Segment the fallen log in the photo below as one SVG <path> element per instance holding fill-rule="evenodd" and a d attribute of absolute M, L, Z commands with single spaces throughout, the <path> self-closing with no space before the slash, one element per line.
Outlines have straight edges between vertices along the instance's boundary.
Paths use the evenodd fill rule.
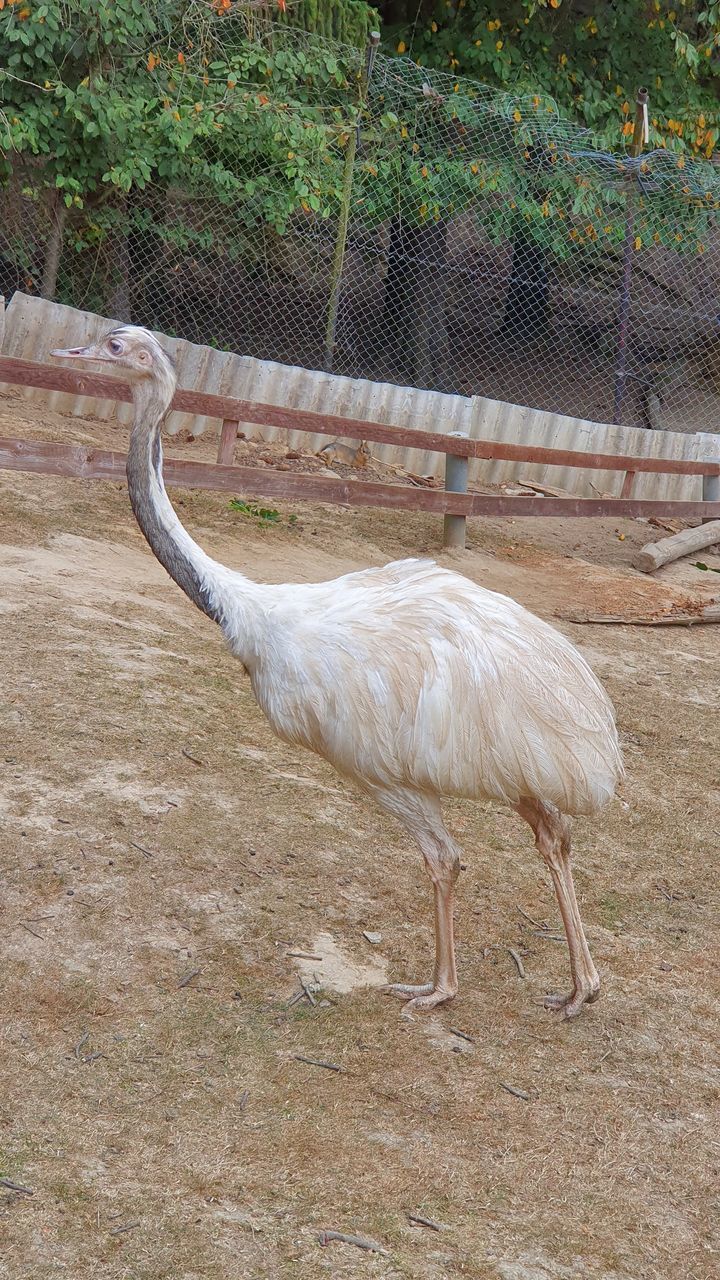
<path fill-rule="evenodd" d="M 720 623 L 720 604 L 712 604 L 694 613 L 676 613 L 652 615 L 610 615 L 556 614 L 561 620 L 577 624 L 610 625 L 667 626 L 689 626 L 714 623 Z"/>
<path fill-rule="evenodd" d="M 720 542 L 720 520 L 712 520 L 700 526 L 683 530 L 659 541 L 645 545 L 634 557 L 634 567 L 644 572 L 650 573 L 662 566 L 694 552 Z"/>
<path fill-rule="evenodd" d="M 546 484 L 543 484 L 523 479 L 518 479 L 517 483 L 524 488 L 546 496 L 562 498 L 575 496 L 567 490 Z"/>
<path fill-rule="evenodd" d="M 523 479 L 518 479 L 517 484 L 528 490 L 547 496 L 552 497 L 573 498 L 575 494 L 565 489 L 546 484 L 542 484 Z M 617 495 L 600 490 L 590 482 L 590 486 L 599 497 L 606 500 L 613 500 Z"/>
<path fill-rule="evenodd" d="M 650 516 L 647 522 L 655 527 L 663 529 L 668 533 L 675 534 L 681 531 L 683 527 L 680 521 L 670 521 L 654 516 Z"/>

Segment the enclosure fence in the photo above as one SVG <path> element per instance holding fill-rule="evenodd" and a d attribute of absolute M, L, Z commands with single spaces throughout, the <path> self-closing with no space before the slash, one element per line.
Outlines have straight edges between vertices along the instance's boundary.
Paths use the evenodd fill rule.
<path fill-rule="evenodd" d="M 458 548 L 466 546 L 466 523 L 468 516 L 615 517 L 671 516 L 701 520 L 713 527 L 703 543 L 701 532 L 696 546 L 711 544 L 720 516 L 720 461 L 596 454 L 478 439 L 455 433 L 435 433 L 188 390 L 178 389 L 171 408 L 221 420 L 217 464 L 174 459 L 166 461 L 163 471 L 169 483 L 204 489 L 243 490 L 256 496 L 440 513 L 444 515 L 444 546 Z M 445 484 L 443 492 L 392 484 L 278 472 L 274 470 L 234 465 L 238 428 L 243 421 L 286 431 L 377 441 L 422 448 L 445 455 Z M 469 458 L 496 458 L 549 463 L 599 471 L 609 468 L 625 474 L 620 498 L 588 498 L 490 495 L 467 492 Z M 119 479 L 125 476 L 127 459 L 123 454 L 76 444 L 20 438 L 0 438 L 0 468 L 86 479 Z M 131 388 L 112 376 L 58 368 L 51 364 L 0 356 L 0 383 L 46 391 L 72 391 L 82 397 L 132 401 Z M 702 498 L 694 501 L 664 501 L 630 498 L 639 472 L 702 478 Z M 717 607 L 709 613 L 698 605 L 691 613 L 691 620 L 717 619 Z"/>
<path fill-rule="evenodd" d="M 178 66 L 164 49 L 137 54 L 182 140 L 186 165 L 182 181 L 157 174 L 126 192 L 109 187 L 79 208 L 40 199 L 36 161 L 17 155 L 11 181 L 0 193 L 0 294 L 19 289 L 197 342 L 263 359 L 410 386 L 491 398 L 590 420 L 676 431 L 717 430 L 720 395 L 720 240 L 716 226 L 720 181 L 714 166 L 653 145 L 652 102 L 649 143 L 637 132 L 635 102 L 618 102 L 618 134 L 628 148 L 613 155 L 599 150 L 588 133 L 561 120 L 553 102 L 541 94 L 503 95 L 474 82 L 379 54 L 373 39 L 358 49 L 283 26 L 248 22 L 226 26 L 221 50 L 200 41 Z"/>

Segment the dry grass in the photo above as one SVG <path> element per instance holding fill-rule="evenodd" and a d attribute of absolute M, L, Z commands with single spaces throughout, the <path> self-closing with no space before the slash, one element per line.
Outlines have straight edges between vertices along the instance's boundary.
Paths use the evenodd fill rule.
<path fill-rule="evenodd" d="M 275 742 L 217 635 L 162 574 L 138 538 L 119 487 L 3 475 L 0 558 L 4 727 L 0 788 L 4 934 L 0 1175 L 32 1189 L 32 1197 L 0 1187 L 0 1276 L 21 1280 L 91 1276 L 111 1280 L 343 1280 L 358 1277 L 501 1280 L 707 1280 L 718 1275 L 717 988 L 718 706 L 717 631 L 573 630 L 616 701 L 628 758 L 627 804 L 577 828 L 577 882 L 606 997 L 574 1024 L 560 1024 L 541 1008 L 541 995 L 567 979 L 565 946 L 540 936 L 517 908 L 557 929 L 556 905 L 523 825 L 508 814 L 465 804 L 449 805 L 450 822 L 468 855 L 458 900 L 460 995 L 452 1009 L 409 1021 L 374 988 L 335 993 L 340 960 L 353 961 L 355 977 L 384 963 L 390 976 L 423 978 L 431 961 L 430 902 L 419 859 L 398 831 L 317 760 Z M 390 556 L 436 550 L 433 520 L 298 508 L 299 524 L 259 531 L 216 496 L 183 495 L 182 515 L 217 555 L 268 579 L 324 577 Z M 515 595 L 545 615 L 593 596 L 655 590 L 617 564 L 648 528 L 597 523 L 582 553 L 598 567 L 565 557 L 591 526 L 535 530 L 496 522 L 474 529 L 475 550 L 460 560 L 467 575 Z M 336 943 L 336 963 L 318 964 L 317 1005 L 287 1003 L 298 989 L 298 965 L 286 952 L 327 947 Z M 316 1239 L 323 1227 L 373 1237 L 390 1257 Z M 408 1222 L 412 1212 L 446 1225 L 439 1234 Z M 343 1066 L 336 1074 L 298 1061 L 297 1053 Z M 506 946 L 521 953 L 528 978 L 521 980 Z M 502 1081 L 529 1093 L 527 1102 L 503 1090 Z M 664 590 L 688 590 L 670 571 Z M 382 932 L 379 946 L 365 940 L 363 930 Z"/>

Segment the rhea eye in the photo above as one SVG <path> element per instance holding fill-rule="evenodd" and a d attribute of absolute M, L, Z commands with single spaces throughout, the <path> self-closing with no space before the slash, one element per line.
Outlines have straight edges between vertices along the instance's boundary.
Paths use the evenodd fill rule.
<path fill-rule="evenodd" d="M 110 351 L 114 354 L 120 354 L 123 349 L 123 345 L 119 340 L 115 339 L 111 339 L 108 343 L 108 347 Z"/>

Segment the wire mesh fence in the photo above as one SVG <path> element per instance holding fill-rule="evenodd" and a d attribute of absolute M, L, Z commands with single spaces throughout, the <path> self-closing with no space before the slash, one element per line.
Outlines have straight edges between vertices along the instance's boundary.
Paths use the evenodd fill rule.
<path fill-rule="evenodd" d="M 639 155 L 602 153 L 587 133 L 559 118 L 554 103 L 539 93 L 514 97 L 362 47 L 331 41 L 248 15 L 224 26 L 221 47 L 206 28 L 189 41 L 181 62 L 166 48 L 136 53 L 154 83 L 172 144 L 185 157 L 182 181 L 156 170 L 126 191 L 110 184 L 80 207 L 46 198 L 35 161 L 18 155 L 0 199 L 0 293 L 19 288 L 202 343 L 276 361 L 396 383 L 488 397 L 587 419 L 682 431 L 717 430 L 720 395 L 720 240 L 716 226 L 720 181 L 713 166 L 651 144 Z M 634 105 L 618 104 L 630 139 Z"/>

